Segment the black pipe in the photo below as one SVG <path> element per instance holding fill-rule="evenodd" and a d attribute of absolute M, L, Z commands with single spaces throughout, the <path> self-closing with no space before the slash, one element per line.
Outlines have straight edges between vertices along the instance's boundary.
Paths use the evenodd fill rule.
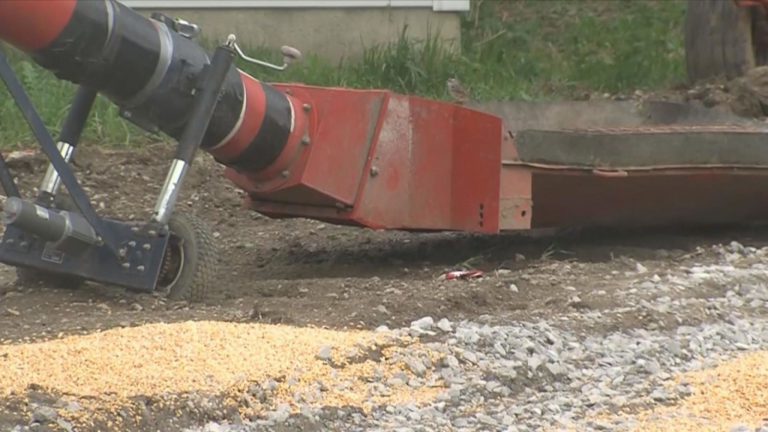
<path fill-rule="evenodd" d="M 90 0 L 78 0 L 71 19 L 58 36 L 44 48 L 31 54 L 35 61 L 62 79 L 96 88 L 121 108 L 121 114 L 130 121 L 146 130 L 163 132 L 177 140 L 181 139 L 186 124 L 191 120 L 194 92 L 206 67 L 210 62 L 206 51 L 194 41 L 176 32 L 165 18 L 148 19 L 115 0 L 94 1 Z M 271 104 L 255 110 L 264 117 L 262 124 L 275 125 L 278 130 L 269 132 L 269 140 L 256 135 L 243 158 L 222 162 L 239 168 L 259 170 L 276 160 L 287 142 L 293 120 L 287 96 L 262 83 L 258 83 L 262 90 L 270 96 Z M 205 150 L 224 144 L 240 124 L 246 98 L 243 79 L 239 70 L 233 64 L 227 72 L 218 103 L 199 146 Z M 250 99 L 260 99 L 254 95 Z"/>
<path fill-rule="evenodd" d="M 3 212 L 3 221 L 5 225 L 15 227 L 23 231 L 36 235 L 45 241 L 54 243 L 60 251 L 68 253 L 78 253 L 97 243 L 98 239 L 94 230 L 79 214 L 64 211 L 60 213 L 21 199 L 17 197 L 10 197 L 5 202 Z"/>
<path fill-rule="evenodd" d="M 59 36 L 47 47 L 32 54 L 35 61 L 61 79 L 96 88 L 123 109 L 127 119 L 146 129 L 158 129 L 178 140 L 189 118 L 198 78 L 209 61 L 207 53 L 197 43 L 180 35 L 159 21 L 148 19 L 122 4 L 113 0 L 101 1 L 79 0 L 76 5 L 72 18 Z M 203 148 L 222 141 L 235 126 L 242 108 L 243 88 L 239 74 L 235 68 L 230 68 L 225 84 L 220 105 L 202 143 Z"/>
<path fill-rule="evenodd" d="M 44 207 L 31 203 L 15 197 L 11 197 L 4 202 L 3 222 L 6 226 L 11 225 L 15 226 L 22 230 L 35 234 L 47 241 L 57 241 L 64 235 L 67 223 L 66 218 L 60 213 L 48 210 Z"/>
<path fill-rule="evenodd" d="M 148 19 L 115 0 L 83 0 L 27 1 L 0 0 L 0 37 L 31 55 L 35 61 L 61 79 L 96 89 L 119 107 L 122 116 L 145 130 L 164 133 L 178 141 L 191 119 L 196 90 L 201 84 L 203 71 L 210 63 L 207 52 L 170 18 L 157 13 Z M 305 114 L 298 108 L 302 103 L 242 72 L 233 64 L 227 72 L 219 99 L 200 145 L 222 164 L 240 171 L 256 173 L 269 166 L 279 158 L 289 141 L 294 141 L 306 131 L 293 128 Z"/>

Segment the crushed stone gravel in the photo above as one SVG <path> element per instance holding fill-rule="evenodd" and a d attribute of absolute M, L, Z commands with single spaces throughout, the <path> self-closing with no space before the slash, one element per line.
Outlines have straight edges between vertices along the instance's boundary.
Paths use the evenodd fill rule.
<path fill-rule="evenodd" d="M 394 329 L 379 328 L 379 334 L 419 337 L 426 349 L 444 354 L 441 361 L 428 367 L 444 380 L 445 386 L 435 400 L 424 406 L 402 404 L 377 406 L 366 418 L 313 409 L 309 414 L 320 430 L 425 431 L 643 431 L 758 430 L 760 421 L 768 416 L 762 407 L 768 393 L 762 390 L 761 362 L 768 347 L 768 320 L 749 304 L 768 295 L 768 273 L 762 259 L 768 250 L 744 247 L 735 243 L 713 247 L 715 259 L 657 274 L 638 266 L 634 279 L 627 282 L 627 306 L 615 313 L 656 317 L 669 315 L 672 325 L 657 324 L 609 331 L 592 332 L 589 325 L 573 326 L 574 322 L 598 323 L 606 318 L 600 313 L 581 313 L 529 322 L 506 322 L 503 317 L 486 317 L 456 322 L 430 317 L 414 320 L 410 328 Z M 209 430 L 236 432 L 271 430 L 270 420 L 236 425 L 215 422 L 191 431 L 202 432 Z M 680 318 L 698 308 L 713 312 L 712 319 L 689 326 Z M 705 284 L 713 289 L 711 296 L 688 297 L 669 293 L 683 293 Z M 685 412 L 700 416 L 695 423 Z M 298 421 L 297 417 L 288 417 L 285 424 Z M 712 377 L 718 377 L 720 385 L 712 385 Z M 429 331 L 436 321 L 439 332 Z"/>

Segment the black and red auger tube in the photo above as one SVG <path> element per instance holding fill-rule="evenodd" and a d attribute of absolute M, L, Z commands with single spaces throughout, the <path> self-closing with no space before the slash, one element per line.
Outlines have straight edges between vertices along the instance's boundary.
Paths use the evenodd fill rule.
<path fill-rule="evenodd" d="M 176 31 L 160 19 L 147 18 L 115 0 L 0 0 L 0 39 L 27 53 L 40 65 L 61 79 L 94 88 L 118 106 L 126 118 L 148 130 L 162 131 L 177 140 L 182 133 L 191 113 L 195 93 L 210 61 L 209 55 L 196 41 Z M 291 141 L 298 141 L 305 131 L 306 120 L 300 102 L 232 66 L 225 79 L 222 93 L 201 144 L 201 149 L 213 155 L 220 163 L 246 173 L 259 172 L 272 164 Z"/>

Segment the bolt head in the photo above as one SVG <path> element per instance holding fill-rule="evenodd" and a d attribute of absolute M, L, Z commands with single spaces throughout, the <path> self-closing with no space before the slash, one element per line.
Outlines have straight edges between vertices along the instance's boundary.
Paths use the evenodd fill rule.
<path fill-rule="evenodd" d="M 378 168 L 374 166 L 375 167 L 371 167 L 370 173 L 371 177 L 376 177 L 379 173 L 379 172 Z"/>
<path fill-rule="evenodd" d="M 284 170 L 285 171 L 282 171 L 281 175 L 283 176 L 281 177 L 288 178 L 290 175 L 290 171 L 286 170 Z"/>
<path fill-rule="evenodd" d="M 310 104 L 304 104 L 303 107 L 304 111 L 307 112 L 311 111 L 312 108 Z"/>

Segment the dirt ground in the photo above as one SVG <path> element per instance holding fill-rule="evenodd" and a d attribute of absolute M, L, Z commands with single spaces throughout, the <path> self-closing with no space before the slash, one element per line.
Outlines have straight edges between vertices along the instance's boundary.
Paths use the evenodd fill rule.
<path fill-rule="evenodd" d="M 18 286 L 13 268 L 0 266 L 0 344 L 12 344 L 150 323 L 201 320 L 274 323 L 342 329 L 408 326 L 411 321 L 427 316 L 455 321 L 486 316 L 499 320 L 522 319 L 602 312 L 606 318 L 590 325 L 604 330 L 673 325 L 663 314 L 626 314 L 624 297 L 613 294 L 640 265 L 660 273 L 666 269 L 708 261 L 699 247 L 736 240 L 755 247 L 768 244 L 764 229 L 746 227 L 701 231 L 675 229 L 627 232 L 587 232 L 541 235 L 507 234 L 499 236 L 381 232 L 348 227 L 339 227 L 303 219 L 271 220 L 243 208 L 240 194 L 222 175 L 222 168 L 205 155 L 200 156 L 185 184 L 179 211 L 194 212 L 213 225 L 223 265 L 219 270 L 219 283 L 203 303 L 171 302 L 157 296 L 93 284 L 77 290 L 56 289 L 48 286 Z M 80 150 L 76 159 L 77 174 L 103 216 L 142 219 L 149 215 L 170 160 L 171 148 L 160 145 L 138 151 L 105 151 L 90 145 Z M 40 156 L 12 163 L 26 194 L 40 181 L 46 161 Z M 482 270 L 486 277 L 472 280 L 445 281 L 439 277 L 448 271 L 466 267 Z M 716 312 L 692 310 L 685 319 L 688 325 L 716 318 Z M 713 295 L 705 284 L 681 294 L 692 297 Z M 11 414 L 2 425 L 29 422 L 24 416 Z M 0 402 L 10 412 L 22 402 L 16 398 Z"/>
<path fill-rule="evenodd" d="M 117 325 L 192 318 L 244 320 L 335 328 L 369 328 L 380 325 L 403 326 L 426 315 L 443 316 L 452 320 L 502 314 L 523 318 L 574 308 L 550 288 L 559 286 L 566 275 L 570 285 L 589 283 L 595 289 L 594 277 L 634 270 L 637 260 L 675 266 L 690 258 L 697 245 L 748 237 L 759 232 L 743 228 L 705 232 L 675 228 L 651 231 L 513 233 L 495 236 L 454 233 L 422 234 L 341 227 L 304 219 L 270 219 L 242 207 L 241 193 L 222 176 L 222 169 L 206 155 L 201 155 L 186 181 L 177 212 L 194 212 L 212 225 L 222 263 L 218 273 L 219 284 L 203 303 L 170 302 L 162 298 L 94 284 L 72 291 L 39 286 L 17 286 L 13 268 L 2 268 L 3 308 L 13 310 L 0 318 L 6 341 L 92 330 Z M 76 164 L 79 178 L 104 216 L 137 220 L 147 219 L 166 171 L 171 150 L 161 145 L 144 151 L 106 151 L 91 147 L 80 151 Z M 13 166 L 26 193 L 31 193 L 46 165 L 41 155 Z M 466 268 L 482 270 L 486 278 L 450 282 L 441 277 L 445 272 Z M 607 308 L 598 300 L 583 299 L 578 308 Z M 603 291 L 622 282 L 618 276 L 598 282 Z"/>

